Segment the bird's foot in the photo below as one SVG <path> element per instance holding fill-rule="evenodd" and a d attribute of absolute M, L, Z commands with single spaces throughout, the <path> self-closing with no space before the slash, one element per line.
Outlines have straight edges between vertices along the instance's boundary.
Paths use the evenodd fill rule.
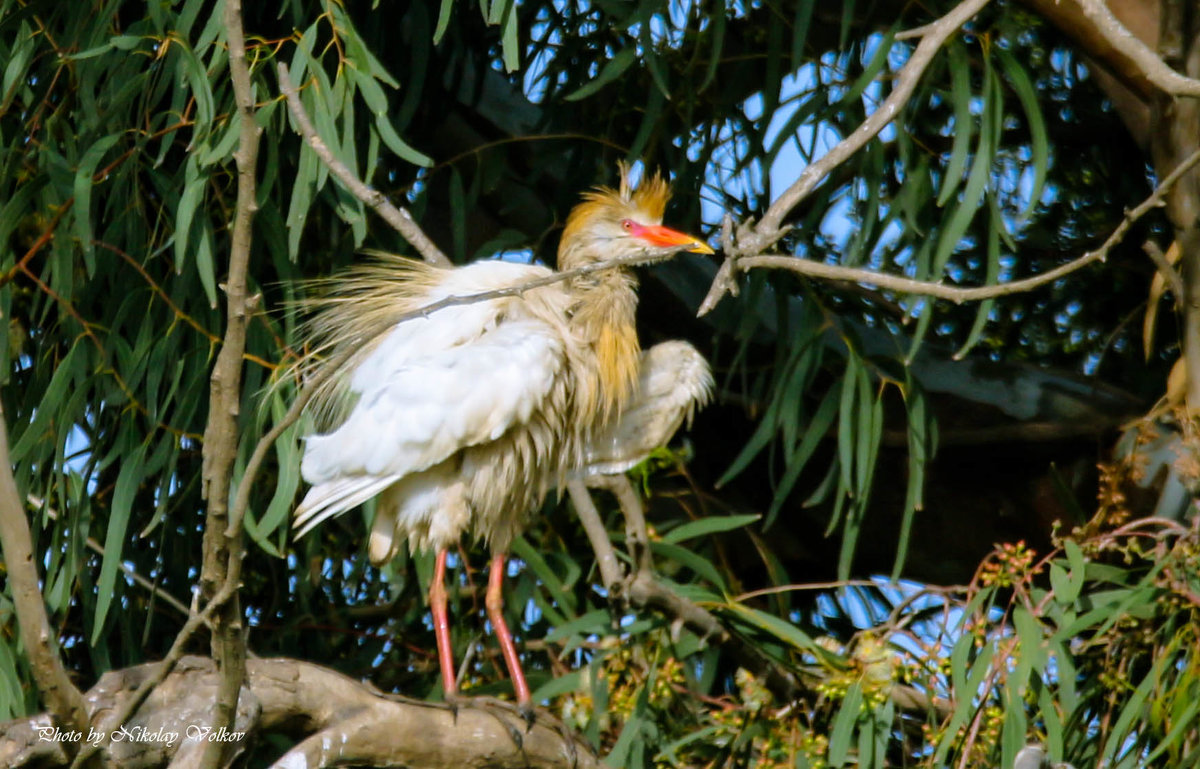
<path fill-rule="evenodd" d="M 524 701 L 517 704 L 517 709 L 519 714 L 526 724 L 526 733 L 530 732 L 536 720 L 536 712 L 530 701 Z"/>
<path fill-rule="evenodd" d="M 457 718 L 460 708 L 469 702 L 469 698 L 464 697 L 456 691 L 448 691 L 443 694 L 444 700 L 444 704 L 451 713 L 454 724 L 457 725 Z"/>

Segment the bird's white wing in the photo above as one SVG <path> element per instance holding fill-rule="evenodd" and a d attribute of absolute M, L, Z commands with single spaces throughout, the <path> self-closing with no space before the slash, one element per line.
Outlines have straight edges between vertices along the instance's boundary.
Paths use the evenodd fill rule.
<path fill-rule="evenodd" d="M 304 479 L 315 486 L 350 476 L 399 477 L 431 467 L 463 448 L 501 437 L 510 427 L 526 422 L 543 401 L 564 366 L 564 343 L 552 327 L 534 318 L 506 318 L 494 311 L 489 319 L 472 306 L 442 309 L 423 320 L 402 325 L 358 366 L 350 386 L 361 395 L 346 421 L 331 433 L 308 438 L 301 469 Z"/>
<path fill-rule="evenodd" d="M 695 409 L 706 404 L 711 396 L 713 381 L 708 363 L 692 345 L 680 340 L 660 343 L 642 354 L 636 391 L 618 419 L 594 436 L 587 447 L 585 465 L 580 475 L 621 473 L 642 461 L 655 449 L 667 445 L 684 420 L 690 419 Z"/>
<path fill-rule="evenodd" d="M 405 476 L 434 466 L 461 449 L 492 440 L 528 420 L 564 369 L 563 341 L 550 326 L 533 318 L 505 319 L 494 311 L 485 323 L 473 325 L 487 313 L 449 311 L 463 308 L 446 308 L 421 321 L 403 324 L 355 369 L 351 387 L 361 395 L 346 421 L 333 432 L 308 438 L 299 472 L 312 487 L 296 509 L 293 524 L 300 537 L 324 521 L 367 501 Z"/>
<path fill-rule="evenodd" d="M 348 381 L 358 400 L 343 424 L 328 434 L 308 437 L 300 470 L 312 487 L 294 513 L 299 536 L 324 521 L 370 499 L 405 476 L 432 467 L 460 449 L 499 437 L 510 428 L 527 421 L 554 385 L 564 366 L 564 342 L 556 328 L 527 310 L 528 306 L 518 301 L 485 301 L 441 308 L 424 317 L 401 323 L 357 363 Z M 421 300 L 426 305 L 448 296 L 464 296 L 524 282 L 549 273 L 545 268 L 498 262 L 484 262 L 446 272 L 445 279 Z"/>

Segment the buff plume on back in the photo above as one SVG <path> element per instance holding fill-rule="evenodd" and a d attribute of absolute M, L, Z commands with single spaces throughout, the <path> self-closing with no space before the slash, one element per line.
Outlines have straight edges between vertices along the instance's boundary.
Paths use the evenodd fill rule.
<path fill-rule="evenodd" d="M 444 596 L 445 551 L 467 533 L 486 541 L 495 554 L 488 594 L 488 613 L 501 642 L 520 701 L 527 706 L 529 694 L 499 608 L 504 552 L 551 489 L 613 451 L 622 413 L 639 398 L 639 382 L 654 382 L 643 399 L 658 398 L 678 371 L 690 378 L 669 406 L 683 414 L 705 400 L 712 384 L 707 365 L 688 344 L 685 368 L 665 366 L 654 356 L 642 356 L 635 332 L 636 278 L 628 268 L 606 269 L 504 297 L 444 307 L 400 323 L 401 318 L 443 299 L 514 288 L 553 274 L 544 267 L 488 260 L 449 270 L 393 256 L 378 256 L 376 262 L 326 282 L 326 296 L 312 303 L 313 315 L 307 326 L 311 367 L 351 350 L 355 351 L 314 398 L 313 409 L 324 433 L 307 437 L 301 471 L 311 488 L 295 512 L 297 535 L 370 499 L 378 500 L 368 550 L 375 564 L 389 560 L 403 543 L 439 552 L 431 594 L 446 696 L 455 694 Z M 625 256 L 667 257 L 679 251 L 713 253 L 703 241 L 660 225 L 671 191 L 662 176 L 653 175 L 634 188 L 624 165 L 619 188 L 589 190 L 567 219 L 558 253 L 558 269 L 567 270 Z M 672 413 L 661 426 L 664 444 L 683 418 Z M 591 444 L 595 438 L 606 446 L 600 453 Z M 631 412 L 647 414 L 644 402 Z"/>

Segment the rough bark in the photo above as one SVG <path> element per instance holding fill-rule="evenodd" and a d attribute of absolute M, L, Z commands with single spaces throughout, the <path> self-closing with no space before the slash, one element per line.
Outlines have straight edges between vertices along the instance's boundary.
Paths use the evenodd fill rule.
<path fill-rule="evenodd" d="M 456 713 L 445 706 L 396 697 L 314 664 L 283 658 L 249 660 L 233 729 L 208 731 L 220 676 L 211 659 L 185 656 L 127 723 L 111 723 L 110 716 L 155 669 L 152 664 L 106 673 L 86 695 L 91 720 L 80 731 L 77 741 L 105 732 L 115 735 L 108 748 L 111 761 L 125 769 L 197 766 L 204 747 L 244 734 L 258 740 L 270 733 L 294 738 L 294 747 L 274 758 L 274 766 L 294 769 L 339 766 L 491 768 L 518 767 L 596 767 L 600 764 L 588 748 L 543 714 L 529 730 L 511 705 L 491 700 L 466 700 Z M 0 766 L 17 768 L 63 764 L 66 734 L 55 735 L 47 713 L 0 724 Z"/>
<path fill-rule="evenodd" d="M 1200 414 L 1200 172 L 1193 171 L 1182 178 L 1166 197 L 1166 213 L 1174 229 L 1175 239 L 1181 254 L 1179 270 L 1184 285 L 1180 303 L 1182 318 L 1181 350 L 1187 373 L 1186 402 L 1190 414 Z M 1162 93 L 1153 102 L 1151 125 L 1156 138 L 1151 147 L 1156 170 L 1161 176 L 1179 163 L 1181 159 L 1200 148 L 1200 98 L 1176 98 Z M 1200 74 L 1200 13 L 1191 2 L 1180 0 L 1164 0 L 1161 7 L 1160 28 L 1157 38 L 1158 52 L 1163 61 L 1174 70 L 1193 78 Z"/>
<path fill-rule="evenodd" d="M 229 49 L 229 65 L 236 101 L 240 131 L 239 144 L 234 156 L 237 167 L 237 200 L 233 221 L 228 274 L 225 287 L 227 305 L 225 335 L 211 377 L 209 414 L 204 436 L 204 469 L 203 484 L 208 505 L 206 519 L 201 584 L 204 597 L 212 601 L 225 583 L 237 585 L 242 555 L 241 530 L 228 531 L 230 490 L 239 437 L 238 419 L 242 394 L 242 364 L 245 350 L 247 321 L 253 301 L 246 293 L 253 220 L 256 209 L 256 166 L 261 129 L 255 124 L 253 97 L 242 26 L 240 0 L 226 0 L 224 22 Z M 213 653 L 224 675 L 210 723 L 217 729 L 232 727 L 244 673 L 245 653 L 240 603 L 235 593 L 214 615 Z M 239 745 L 211 743 L 205 747 L 203 766 L 217 767 L 226 763 L 237 750 Z"/>
<path fill-rule="evenodd" d="M 32 542 L 24 505 L 18 492 L 9 457 L 6 423 L 0 410 L 0 544 L 3 554 L 3 566 L 10 584 L 22 642 L 43 701 L 57 723 L 69 728 L 78 728 L 86 722 L 86 713 L 81 695 L 70 679 L 61 661 L 56 634 L 50 625 L 40 589 Z"/>

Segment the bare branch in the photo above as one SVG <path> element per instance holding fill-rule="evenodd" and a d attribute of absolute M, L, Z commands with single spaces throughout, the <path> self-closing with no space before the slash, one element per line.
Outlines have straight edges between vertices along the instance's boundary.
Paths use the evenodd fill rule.
<path fill-rule="evenodd" d="M 298 94 L 290 79 L 287 66 L 282 62 L 278 62 L 277 69 L 280 88 L 284 95 L 301 134 L 313 151 L 335 177 L 340 180 L 350 193 L 372 209 L 398 232 L 427 262 L 441 266 L 451 266 L 451 261 L 428 237 L 405 208 L 394 206 L 384 194 L 364 183 L 343 163 L 335 157 L 320 137 L 304 109 Z"/>
<path fill-rule="evenodd" d="M 1165 195 L 1183 175 L 1200 161 L 1200 151 L 1196 151 L 1170 173 L 1142 203 L 1126 213 L 1123 219 L 1099 248 L 1088 252 L 1065 264 L 1035 276 L 999 285 L 966 288 L 890 275 L 870 270 L 831 265 L 799 257 L 779 255 L 750 256 L 739 258 L 736 265 L 740 269 L 763 268 L 786 269 L 802 275 L 833 280 L 841 280 L 872 285 L 885 290 L 944 299 L 958 304 L 1026 292 L 1052 282 L 1095 262 L 1105 260 L 1112 249 L 1123 240 L 1130 228 L 1148 212 L 1162 205 Z"/>
<path fill-rule="evenodd" d="M 214 615 L 213 652 L 222 675 L 211 722 L 213 729 L 232 729 L 245 670 L 245 652 L 240 605 L 232 591 L 228 603 L 212 600 L 236 585 L 244 550 L 241 529 L 228 533 L 230 487 L 239 438 L 238 417 L 242 395 L 242 364 L 245 352 L 247 319 L 254 301 L 247 294 L 247 273 L 249 268 L 253 218 L 257 210 L 256 193 L 256 168 L 261 128 L 255 123 L 255 108 L 242 24 L 241 0 L 225 0 L 223 21 L 229 53 L 229 72 L 233 87 L 240 132 L 238 146 L 233 155 L 237 168 L 237 197 L 233 221 L 228 272 L 225 288 L 227 306 L 225 335 L 211 375 L 209 411 L 203 443 L 203 487 L 207 504 L 201 577 L 201 593 L 219 608 Z M 222 767 L 241 746 L 211 741 L 202 747 L 201 767 Z"/>
<path fill-rule="evenodd" d="M 1158 56 L 1156 52 L 1126 29 L 1102 0 L 1075 0 L 1102 40 L 1128 58 L 1149 83 L 1165 94 L 1176 96 L 1200 97 L 1200 81 L 1183 75 L 1171 68 Z"/>
<path fill-rule="evenodd" d="M 622 473 L 613 475 L 592 475 L 587 480 L 588 485 L 607 490 L 615 496 L 626 519 L 626 540 L 630 556 L 638 572 L 653 572 L 653 567 L 649 545 L 648 533 L 642 504 L 628 477 Z"/>
<path fill-rule="evenodd" d="M 778 236 L 781 221 L 800 202 L 810 194 L 827 174 L 850 157 L 895 119 L 910 98 L 923 73 L 947 39 L 987 4 L 988 0 L 964 0 L 949 13 L 927 26 L 920 42 L 897 75 L 895 88 L 871 115 L 850 135 L 837 144 L 825 155 L 805 168 L 798 179 L 773 203 L 755 229 L 762 244 L 756 250 L 768 247 Z"/>
<path fill-rule="evenodd" d="M 921 40 L 897 76 L 895 87 L 879 107 L 852 133 L 841 141 L 820 158 L 807 166 L 793 184 L 773 203 L 757 226 L 742 225 L 739 229 L 736 249 L 726 249 L 726 260 L 739 261 L 743 258 L 760 254 L 778 240 L 787 230 L 780 226 L 784 218 L 834 169 L 848 159 L 895 119 L 911 96 L 921 76 L 945 41 L 987 4 L 988 0 L 965 0 L 949 13 L 923 28 Z M 732 264 L 728 269 L 722 268 L 698 310 L 698 315 L 702 316 L 713 310 L 728 289 L 737 268 Z"/>
<path fill-rule="evenodd" d="M 1173 266 L 1169 258 L 1154 241 L 1148 241 L 1143 244 L 1143 250 L 1155 265 L 1157 270 L 1175 298 L 1176 304 L 1181 303 L 1184 296 L 1184 287 L 1183 280 L 1180 274 Z M 1173 248 L 1177 251 L 1179 245 L 1173 244 Z"/>
<path fill-rule="evenodd" d="M 0 408 L 0 542 L 19 626 L 21 640 L 29 659 L 32 673 L 43 701 L 55 720 L 73 729 L 79 729 L 87 725 L 87 713 L 81 693 L 76 689 L 66 672 L 59 654 L 56 631 L 50 625 L 40 588 L 32 541 L 25 509 L 18 492 L 10 461 L 6 425 Z"/>
<path fill-rule="evenodd" d="M 623 572 L 614 552 L 611 542 L 587 487 L 583 481 L 576 479 L 568 482 L 567 489 L 577 514 L 594 550 L 603 585 L 610 596 L 615 595 L 624 576 Z"/>
<path fill-rule="evenodd" d="M 146 670 L 146 677 L 140 680 L 136 689 L 130 696 L 105 711 L 110 714 L 102 723 L 112 727 L 101 730 L 102 738 L 81 748 L 71 765 L 71 769 L 81 769 L 91 757 L 100 750 L 108 747 L 112 739 L 112 732 L 116 727 L 127 723 L 132 715 L 139 707 L 173 671 L 183 657 L 187 644 L 198 629 L 210 623 L 213 613 L 234 594 L 233 582 L 226 582 L 208 604 L 199 612 L 191 616 L 177 635 L 163 661 L 140 667 Z"/>

